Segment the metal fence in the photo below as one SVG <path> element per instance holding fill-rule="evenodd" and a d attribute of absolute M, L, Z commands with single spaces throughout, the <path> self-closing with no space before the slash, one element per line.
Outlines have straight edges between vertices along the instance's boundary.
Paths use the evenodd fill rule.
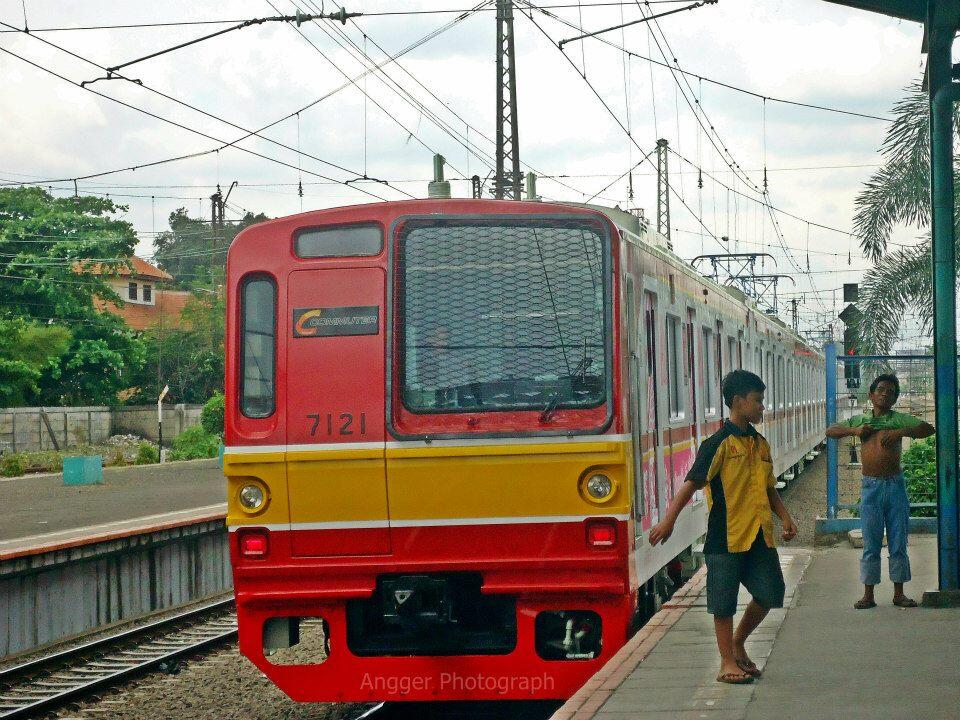
<path fill-rule="evenodd" d="M 826 409 L 827 427 L 859 414 L 870 408 L 869 393 L 870 384 L 879 374 L 892 373 L 898 377 L 901 390 L 896 409 L 916 416 L 933 424 L 935 419 L 934 369 L 933 356 L 924 354 L 858 356 L 837 354 L 835 345 L 829 343 L 826 347 Z M 847 530 L 859 527 L 859 517 L 837 519 L 840 511 L 857 511 L 860 503 L 840 502 L 839 491 L 840 470 L 843 466 L 859 469 L 859 442 L 857 438 L 842 441 L 827 439 L 827 517 L 822 530 Z M 936 517 L 911 517 L 911 529 L 936 531 Z M 912 497 L 911 509 L 936 508 L 936 502 L 915 501 Z"/>

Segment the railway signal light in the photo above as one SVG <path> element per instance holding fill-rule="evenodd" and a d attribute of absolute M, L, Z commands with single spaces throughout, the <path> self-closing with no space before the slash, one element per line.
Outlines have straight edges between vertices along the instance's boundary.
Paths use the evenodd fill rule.
<path fill-rule="evenodd" d="M 844 300 L 850 303 L 845 308 L 838 316 L 844 322 L 843 353 L 848 356 L 855 356 L 857 352 L 857 327 L 863 315 L 854 303 L 858 297 L 858 286 L 855 282 L 843 285 Z M 848 389 L 856 389 L 860 387 L 860 367 L 858 362 L 845 362 L 844 367 L 844 375 Z"/>

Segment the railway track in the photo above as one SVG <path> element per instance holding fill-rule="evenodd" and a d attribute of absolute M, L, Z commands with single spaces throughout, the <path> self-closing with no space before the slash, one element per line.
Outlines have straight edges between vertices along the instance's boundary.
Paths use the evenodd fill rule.
<path fill-rule="evenodd" d="M 180 658 L 218 645 L 236 638 L 236 616 L 232 611 L 233 597 L 196 606 L 179 613 L 0 671 L 0 718 L 7 720 L 30 717 L 59 708 L 67 703 L 156 668 L 174 671 Z"/>

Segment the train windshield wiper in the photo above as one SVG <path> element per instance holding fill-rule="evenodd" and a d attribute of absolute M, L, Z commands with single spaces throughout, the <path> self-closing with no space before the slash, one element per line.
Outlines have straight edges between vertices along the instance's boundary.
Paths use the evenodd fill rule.
<path fill-rule="evenodd" d="M 560 401 L 561 397 L 561 393 L 558 388 L 550 397 L 546 405 L 540 414 L 539 419 L 540 423 L 545 423 L 549 421 Z"/>
<path fill-rule="evenodd" d="M 550 397 L 539 417 L 540 422 L 544 423 L 549 421 L 560 402 L 562 395 L 561 390 L 557 389 Z M 578 378 L 584 383 L 587 371 L 593 363 L 593 359 L 585 355 L 573 370 L 570 375 L 571 380 Z"/>

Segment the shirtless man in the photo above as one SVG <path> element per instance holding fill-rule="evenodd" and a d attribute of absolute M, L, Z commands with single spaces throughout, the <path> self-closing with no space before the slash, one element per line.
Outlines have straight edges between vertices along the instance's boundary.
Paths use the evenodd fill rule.
<path fill-rule="evenodd" d="M 864 586 L 864 596 L 853 605 L 857 609 L 875 608 L 874 587 L 880 580 L 880 554 L 885 526 L 889 545 L 889 574 L 894 586 L 893 604 L 900 607 L 916 607 L 918 603 L 904 594 L 903 585 L 911 579 L 907 542 L 910 506 L 900 462 L 903 437 L 924 438 L 934 434 L 934 426 L 908 414 L 896 412 L 892 409 L 900 393 L 899 381 L 894 374 L 877 376 L 870 386 L 869 396 L 873 409 L 831 427 L 825 432 L 828 439 L 856 436 L 862 440 L 862 463 L 863 477 L 860 509 L 861 513 L 864 546 L 859 576 Z"/>

